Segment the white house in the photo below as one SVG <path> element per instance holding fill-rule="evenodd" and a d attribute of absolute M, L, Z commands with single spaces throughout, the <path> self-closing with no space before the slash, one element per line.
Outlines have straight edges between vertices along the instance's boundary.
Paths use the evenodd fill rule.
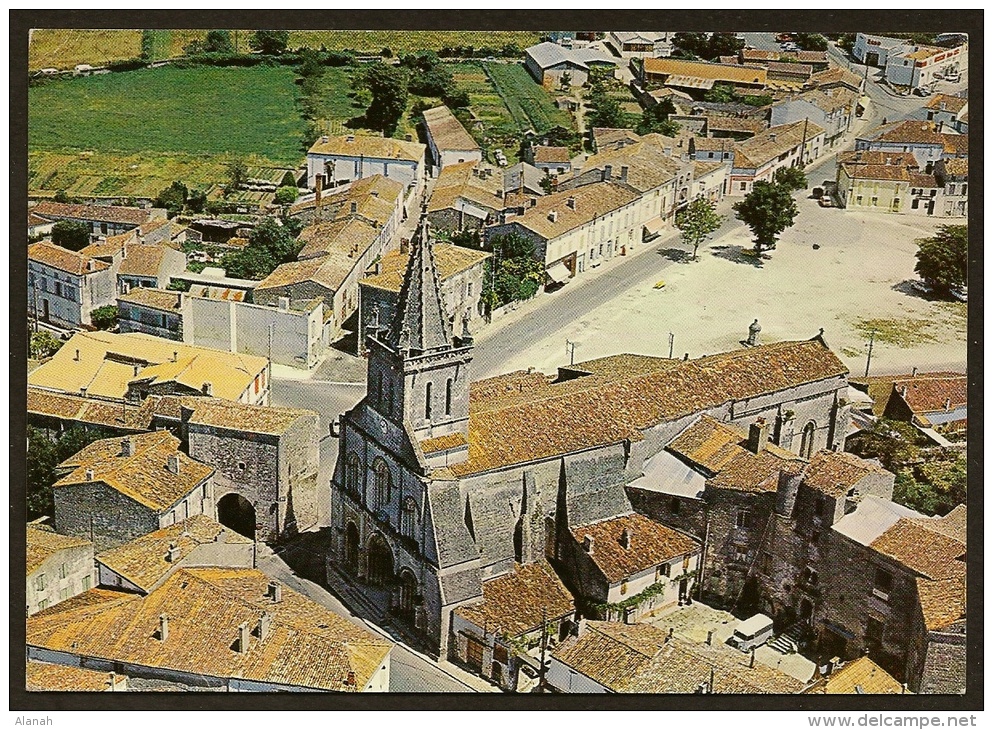
<path fill-rule="evenodd" d="M 91 325 L 91 314 L 94 309 L 114 303 L 116 292 L 115 274 L 113 268 L 105 262 L 61 247 L 48 242 L 40 242 L 28 246 L 28 312 L 32 319 L 68 328 L 74 328 Z"/>
<path fill-rule="evenodd" d="M 425 130 L 432 162 L 434 176 L 447 165 L 482 161 L 482 150 L 446 105 L 430 109 L 423 112 Z"/>
<path fill-rule="evenodd" d="M 412 192 L 418 197 L 423 189 L 425 173 L 425 145 L 412 141 L 364 135 L 349 134 L 335 137 L 322 136 L 307 152 L 307 186 L 317 188 L 319 177 L 321 186 L 326 189 L 364 178 L 379 175 L 401 183 L 405 190 Z"/>

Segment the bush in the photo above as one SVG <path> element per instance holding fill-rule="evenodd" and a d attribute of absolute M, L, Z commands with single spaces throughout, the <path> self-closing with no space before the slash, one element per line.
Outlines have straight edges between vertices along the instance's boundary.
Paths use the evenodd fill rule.
<path fill-rule="evenodd" d="M 91 311 L 91 322 L 93 326 L 101 330 L 109 330 L 117 324 L 118 318 L 118 308 L 114 305 L 107 305 L 95 309 Z"/>
<path fill-rule="evenodd" d="M 53 225 L 52 232 L 52 240 L 54 244 L 74 251 L 78 251 L 90 244 L 90 228 L 87 224 L 77 221 L 58 221 Z"/>
<path fill-rule="evenodd" d="M 298 190 L 295 185 L 293 186 L 283 186 L 278 189 L 275 195 L 275 203 L 281 205 L 289 205 L 296 201 L 298 194 Z"/>
<path fill-rule="evenodd" d="M 29 349 L 31 358 L 42 360 L 50 357 L 56 353 L 64 343 L 54 335 L 46 330 L 41 330 L 31 334 Z"/>

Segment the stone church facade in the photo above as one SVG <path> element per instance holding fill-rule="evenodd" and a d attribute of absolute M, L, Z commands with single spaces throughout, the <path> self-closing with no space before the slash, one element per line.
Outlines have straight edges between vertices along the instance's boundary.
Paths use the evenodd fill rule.
<path fill-rule="evenodd" d="M 555 376 L 523 370 L 471 384 L 472 338 L 465 327 L 456 335 L 444 308 L 431 243 L 422 229 L 409 262 L 394 321 L 369 335 L 368 392 L 363 400 L 340 418 L 339 455 L 330 489 L 334 545 L 328 561 L 377 601 L 389 601 L 389 612 L 444 658 L 455 643 L 450 626 L 453 609 L 483 600 L 482 582 L 514 570 L 514 565 L 547 559 L 557 568 L 572 528 L 634 512 L 626 486 L 644 475 L 645 463 L 703 415 L 744 429 L 760 416 L 770 424 L 770 439 L 782 449 L 804 456 L 821 449 L 840 449 L 847 426 L 847 370 L 821 338 L 754 347 L 687 361 L 622 354 L 562 368 Z"/>

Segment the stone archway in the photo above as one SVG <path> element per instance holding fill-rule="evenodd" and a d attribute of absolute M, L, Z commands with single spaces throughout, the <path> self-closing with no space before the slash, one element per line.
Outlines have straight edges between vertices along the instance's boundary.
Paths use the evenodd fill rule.
<path fill-rule="evenodd" d="M 393 554 L 389 546 L 381 535 L 375 533 L 370 540 L 368 546 L 368 566 L 367 577 L 369 582 L 375 585 L 386 585 L 394 579 L 394 561 Z"/>
<path fill-rule="evenodd" d="M 257 520 L 255 508 L 246 498 L 239 494 L 233 492 L 225 495 L 218 500 L 217 505 L 218 521 L 223 525 L 244 536 L 254 540 L 255 538 Z"/>
<path fill-rule="evenodd" d="M 359 545 L 360 541 L 358 529 L 353 522 L 348 522 L 345 532 L 344 561 L 346 567 L 350 573 L 355 574 L 358 572 L 359 558 Z"/>
<path fill-rule="evenodd" d="M 399 590 L 398 613 L 408 621 L 414 623 L 416 600 L 418 593 L 418 587 L 417 580 L 413 573 L 407 569 L 401 569 L 399 576 Z"/>

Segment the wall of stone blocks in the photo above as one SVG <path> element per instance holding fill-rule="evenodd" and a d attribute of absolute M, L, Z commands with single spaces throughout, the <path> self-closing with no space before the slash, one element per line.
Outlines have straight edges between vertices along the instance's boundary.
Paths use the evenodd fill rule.
<path fill-rule="evenodd" d="M 102 483 L 83 484 L 55 488 L 55 530 L 60 533 L 93 540 L 96 553 L 98 553 L 159 529 L 159 515 L 154 511 L 141 505 Z"/>

